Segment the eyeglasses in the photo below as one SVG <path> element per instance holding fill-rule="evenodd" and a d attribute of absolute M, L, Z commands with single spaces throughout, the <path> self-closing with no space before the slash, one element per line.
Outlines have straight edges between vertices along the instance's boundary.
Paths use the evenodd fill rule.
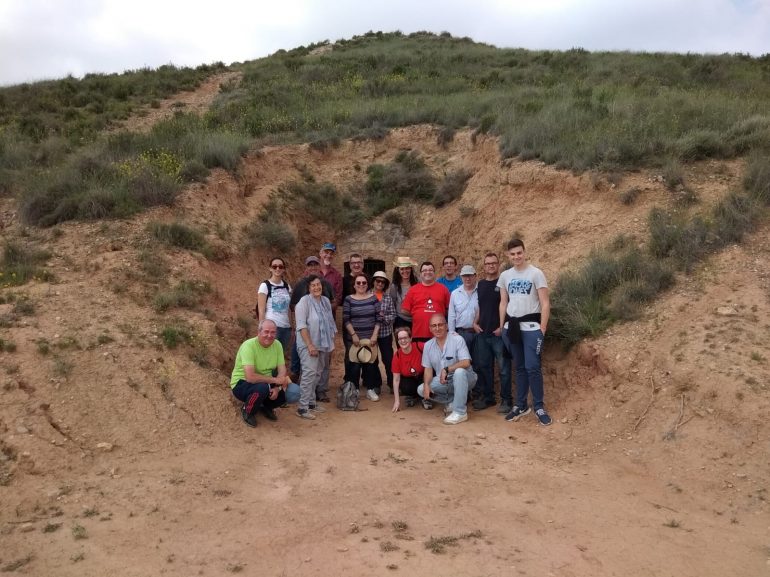
<path fill-rule="evenodd" d="M 363 261 L 350 261 L 350 266 L 357 265 L 363 265 Z"/>
<path fill-rule="evenodd" d="M 432 268 L 425 268 L 420 270 L 422 271 L 420 272 L 434 272 L 436 271 Z"/>
<path fill-rule="evenodd" d="M 366 286 L 369 284 L 365 281 L 356 281 L 355 284 L 357 286 Z"/>
<path fill-rule="evenodd" d="M 446 323 L 437 323 L 435 324 L 431 324 L 428 326 L 432 329 L 437 329 L 446 326 Z"/>
<path fill-rule="evenodd" d="M 285 266 L 283 265 L 271 265 L 271 267 L 270 268 L 278 270 L 285 269 Z"/>
<path fill-rule="evenodd" d="M 498 263 L 498 261 L 493 261 L 495 262 L 484 262 L 485 267 L 486 266 L 493 265 L 497 265 Z"/>

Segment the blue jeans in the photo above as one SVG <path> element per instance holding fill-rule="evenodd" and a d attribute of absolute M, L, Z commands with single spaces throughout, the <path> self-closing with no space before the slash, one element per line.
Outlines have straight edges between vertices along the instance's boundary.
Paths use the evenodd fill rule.
<path fill-rule="evenodd" d="M 291 343 L 291 337 L 293 331 L 291 327 L 277 327 L 277 339 L 281 344 L 283 348 L 284 353 L 284 357 L 286 357 Z"/>
<path fill-rule="evenodd" d="M 472 368 L 466 369 L 461 368 L 454 371 L 449 376 L 446 384 L 440 384 L 438 376 L 434 376 L 430 384 L 432 396 L 431 400 L 441 404 L 451 404 L 452 411 L 462 415 L 467 414 L 467 403 L 468 391 L 473 389 L 477 381 L 477 376 Z M 422 383 L 417 390 L 419 396 L 423 398 L 424 386 Z"/>
<path fill-rule="evenodd" d="M 495 402 L 494 379 L 494 366 L 496 361 L 499 367 L 500 385 L 500 397 L 502 402 L 512 404 L 511 358 L 503 354 L 503 343 L 502 338 L 491 333 L 479 333 L 476 338 L 475 364 L 479 377 L 480 398 L 490 402 Z"/>
<path fill-rule="evenodd" d="M 544 407 L 544 390 L 541 366 L 541 354 L 544 337 L 541 330 L 521 331 L 521 342 L 517 345 L 510 342 L 507 335 L 507 330 L 503 329 L 502 339 L 513 358 L 515 368 L 516 392 L 516 405 L 522 409 L 528 406 L 527 401 L 528 395 L 531 389 L 534 410 Z"/>

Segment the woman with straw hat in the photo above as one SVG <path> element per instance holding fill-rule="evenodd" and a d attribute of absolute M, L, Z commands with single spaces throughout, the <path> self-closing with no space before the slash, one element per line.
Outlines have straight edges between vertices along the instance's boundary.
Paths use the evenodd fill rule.
<path fill-rule="evenodd" d="M 401 305 L 409 290 L 412 286 L 419 283 L 413 268 L 416 263 L 406 256 L 398 256 L 394 262 L 394 268 L 392 276 L 392 282 L 389 289 L 389 293 L 392 299 L 396 312 L 396 316 L 393 327 L 407 326 L 411 327 L 412 320 L 409 314 L 401 310 Z"/>

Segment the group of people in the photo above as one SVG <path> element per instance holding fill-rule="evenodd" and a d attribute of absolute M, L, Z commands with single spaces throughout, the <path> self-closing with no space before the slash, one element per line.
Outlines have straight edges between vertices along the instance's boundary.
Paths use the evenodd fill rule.
<path fill-rule="evenodd" d="M 270 260 L 270 277 L 259 285 L 256 312 L 259 322 L 258 334 L 240 345 L 230 383 L 233 395 L 242 402 L 241 413 L 246 425 L 255 426 L 259 412 L 271 421 L 277 419 L 274 408 L 297 402 L 296 416 L 314 420 L 329 401 L 329 370 L 338 330 L 336 310 L 342 308 L 341 327 L 344 350 L 344 380 L 364 388 L 367 400 L 379 402 L 383 383 L 394 393 L 393 412 L 401 410 L 401 395 L 407 408 L 420 404 L 428 411 L 437 403 L 445 406 L 444 424 L 460 424 L 468 419 L 467 404 L 480 411 L 495 406 L 507 421 L 516 421 L 533 411 L 541 425 L 552 424 L 544 405 L 541 352 L 550 314 L 549 290 L 543 271 L 527 262 L 524 242 L 513 238 L 506 247 L 511 267 L 501 273 L 497 253 L 485 254 L 481 279 L 471 264 L 460 267 L 452 255 L 442 260 L 444 275 L 438 279 L 432 262 L 415 263 L 409 257 L 397 257 L 391 278 L 382 270 L 370 276 L 364 273 L 364 258 L 359 254 L 349 255 L 349 273 L 344 276 L 332 265 L 337 246 L 327 242 L 316 255 L 305 258 L 305 274 L 292 288 L 285 279 L 286 265 L 280 256 Z M 499 405 L 496 398 L 494 382 L 495 364 L 499 375 Z M 289 373 L 284 355 L 291 351 Z M 515 399 L 512 389 L 512 372 L 515 372 Z M 384 365 L 385 383 L 379 363 Z"/>

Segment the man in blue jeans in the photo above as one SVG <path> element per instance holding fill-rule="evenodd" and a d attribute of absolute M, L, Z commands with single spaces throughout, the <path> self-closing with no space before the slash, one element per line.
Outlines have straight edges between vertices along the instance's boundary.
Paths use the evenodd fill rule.
<path fill-rule="evenodd" d="M 442 314 L 433 314 L 429 320 L 429 328 L 434 337 L 427 342 L 423 351 L 422 364 L 424 368 L 423 383 L 418 386 L 417 394 L 426 400 L 432 400 L 451 408 L 451 413 L 443 420 L 444 424 L 455 425 L 468 420 L 466 403 L 469 391 L 476 385 L 477 376 L 471 367 L 471 358 L 464 339 L 456 333 L 448 333 L 447 320 Z"/>
<path fill-rule="evenodd" d="M 230 385 L 233 395 L 242 402 L 241 415 L 245 423 L 252 428 L 257 426 L 256 416 L 259 411 L 270 421 L 278 420 L 274 410 L 286 403 L 296 403 L 299 399 L 300 392 L 298 384 L 291 383 L 287 375 L 282 345 L 277 340 L 277 326 L 273 320 L 264 319 L 259 324 L 257 337 L 248 339 L 241 344 L 236 357 Z"/>
<path fill-rule="evenodd" d="M 500 388 L 500 403 L 497 409 L 497 413 L 508 414 L 513 408 L 511 377 L 511 358 L 507 351 L 503 351 L 502 331 L 499 317 L 500 289 L 497 285 L 499 276 L 499 259 L 496 253 L 488 252 L 483 259 L 483 278 L 478 281 L 477 290 L 479 304 L 476 319 L 473 325 L 476 335 L 474 359 L 479 376 L 478 397 L 473 406 L 487 407 L 495 405 L 494 374 L 495 363 L 499 366 Z"/>
<path fill-rule="evenodd" d="M 528 402 L 528 396 L 531 389 L 534 411 L 541 425 L 550 425 L 552 421 L 544 406 L 544 391 L 541 364 L 541 354 L 543 342 L 550 314 L 550 302 L 548 286 L 543 271 L 527 262 L 524 244 L 520 239 L 512 239 L 507 246 L 508 257 L 513 266 L 500 275 L 497 285 L 500 289 L 499 319 L 504 343 L 512 355 L 516 372 L 516 402 L 513 408 L 505 417 L 506 421 L 516 421 L 531 411 Z"/>

